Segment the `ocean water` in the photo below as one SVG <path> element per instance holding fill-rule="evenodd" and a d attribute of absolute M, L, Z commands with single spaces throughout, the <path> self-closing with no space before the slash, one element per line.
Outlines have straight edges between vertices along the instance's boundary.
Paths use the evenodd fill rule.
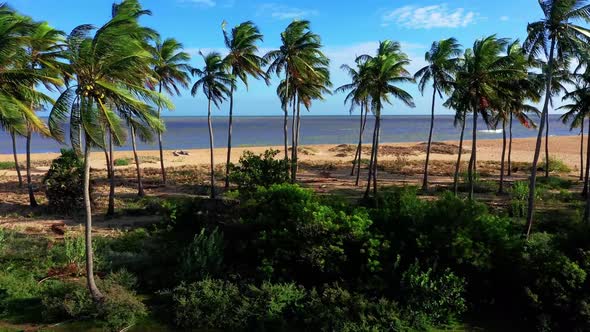
<path fill-rule="evenodd" d="M 359 115 L 351 116 L 303 116 L 301 122 L 300 144 L 352 144 L 358 142 L 359 128 Z M 233 147 L 283 145 L 283 118 L 279 116 L 274 117 L 235 117 L 233 129 Z M 167 130 L 163 136 L 164 149 L 192 149 L 209 147 L 207 117 L 164 117 Z M 428 115 L 400 116 L 385 116 L 382 121 L 381 142 L 387 143 L 398 142 L 419 142 L 427 140 L 430 120 Z M 434 140 L 459 140 L 460 128 L 453 127 L 453 116 L 441 115 L 436 117 Z M 67 146 L 50 139 L 34 136 L 32 146 L 32 153 L 59 152 L 60 148 Z M 213 121 L 214 135 L 214 143 L 216 147 L 224 147 L 227 143 L 227 117 L 215 117 Z M 550 115 L 550 136 L 576 135 L 580 131 L 572 131 L 559 120 L 559 115 Z M 537 136 L 537 129 L 526 129 L 515 120 L 512 136 L 519 138 Z M 13 153 L 10 136 L 0 131 L 0 154 Z M 478 139 L 498 139 L 502 137 L 502 133 L 486 132 L 485 124 L 479 123 Z M 363 142 L 370 143 L 374 121 L 369 116 Z M 157 142 L 147 143 L 138 141 L 138 150 L 157 150 Z M 18 152 L 24 152 L 25 140 L 20 137 L 17 142 Z M 470 137 L 471 120 L 468 120 L 466 138 Z M 116 149 L 120 150 L 131 150 L 130 143 Z"/>

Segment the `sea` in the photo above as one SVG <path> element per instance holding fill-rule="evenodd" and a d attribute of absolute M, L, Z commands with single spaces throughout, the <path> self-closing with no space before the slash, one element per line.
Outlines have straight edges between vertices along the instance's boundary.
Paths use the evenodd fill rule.
<path fill-rule="evenodd" d="M 354 144 L 358 142 L 359 130 L 359 115 L 346 116 L 302 116 L 301 123 L 300 145 L 320 144 Z M 281 146 L 283 142 L 283 116 L 258 117 L 254 116 L 234 117 L 233 134 L 233 147 L 264 146 Z M 209 147 L 207 117 L 164 117 L 166 131 L 163 136 L 164 149 L 175 150 L 205 148 Z M 407 142 L 422 142 L 427 140 L 430 121 L 429 115 L 394 115 L 382 117 L 381 143 Z M 453 115 L 437 115 L 435 121 L 434 141 L 459 140 L 460 127 L 455 127 Z M 228 117 L 213 117 L 214 147 L 226 147 L 227 141 Z M 61 148 L 68 147 L 53 140 L 35 135 L 32 142 L 32 153 L 59 152 Z M 570 131 L 569 125 L 563 124 L 559 114 L 550 114 L 549 119 L 550 136 L 578 135 L 580 130 Z M 502 132 L 489 128 L 482 122 L 478 124 L 478 139 L 502 139 Z M 536 137 L 538 130 L 526 128 L 515 120 L 513 128 L 513 137 L 517 138 Z M 0 131 L 0 154 L 12 154 L 12 145 L 10 136 Z M 374 121 L 370 115 L 364 135 L 364 142 L 370 144 Z M 158 149 L 157 142 L 138 142 L 138 150 L 151 150 Z M 25 138 L 17 138 L 17 149 L 19 153 L 25 153 Z M 467 120 L 466 139 L 470 137 L 472 120 Z M 116 150 L 131 150 L 130 141 Z"/>

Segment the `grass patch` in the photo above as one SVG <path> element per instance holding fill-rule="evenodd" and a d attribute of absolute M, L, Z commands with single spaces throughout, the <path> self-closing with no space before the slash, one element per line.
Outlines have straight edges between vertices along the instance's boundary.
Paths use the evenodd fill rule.
<path fill-rule="evenodd" d="M 549 172 L 563 173 L 567 173 L 571 172 L 571 168 L 561 160 L 557 158 L 553 157 L 549 157 Z M 544 159 L 542 165 L 539 165 L 542 170 L 545 171 L 546 159 Z"/>
<path fill-rule="evenodd" d="M 131 158 L 119 158 L 114 160 L 114 165 L 117 166 L 127 166 L 131 164 L 132 160 Z"/>
<path fill-rule="evenodd" d="M 573 184 L 571 180 L 564 179 L 557 177 L 551 176 L 547 178 L 543 177 L 539 177 L 537 180 L 537 187 L 541 187 L 548 190 L 552 190 L 569 189 L 571 188 Z"/>
<path fill-rule="evenodd" d="M 10 170 L 15 169 L 15 163 L 13 162 L 0 162 L 0 170 Z"/>

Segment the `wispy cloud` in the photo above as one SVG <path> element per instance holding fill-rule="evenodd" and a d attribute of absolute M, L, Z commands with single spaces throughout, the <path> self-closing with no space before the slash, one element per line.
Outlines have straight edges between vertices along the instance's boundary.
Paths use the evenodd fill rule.
<path fill-rule="evenodd" d="M 212 0 L 178 0 L 179 3 L 186 4 L 192 4 L 197 6 L 206 7 L 208 8 L 216 6 L 216 1 Z"/>
<path fill-rule="evenodd" d="M 502 21 L 507 21 L 511 19 L 507 16 L 501 16 L 500 19 Z"/>
<path fill-rule="evenodd" d="M 449 28 L 454 28 L 465 27 L 475 22 L 479 14 L 472 11 L 467 11 L 463 8 L 449 8 L 447 4 L 439 4 L 437 5 L 426 6 L 420 7 L 411 5 L 402 7 L 386 12 L 382 17 L 382 26 L 387 26 L 391 24 L 397 24 L 407 28 L 414 29 Z"/>
<path fill-rule="evenodd" d="M 316 16 L 320 13 L 316 10 L 312 9 L 305 9 L 293 7 L 281 4 L 273 3 L 266 3 L 258 6 L 257 15 L 260 16 L 269 16 L 274 19 L 283 20 L 288 20 L 301 18 L 313 16 Z"/>

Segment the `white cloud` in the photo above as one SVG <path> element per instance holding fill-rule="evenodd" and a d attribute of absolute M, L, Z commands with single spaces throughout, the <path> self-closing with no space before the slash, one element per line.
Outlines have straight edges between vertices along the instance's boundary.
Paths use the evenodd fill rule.
<path fill-rule="evenodd" d="M 192 4 L 203 7 L 212 7 L 216 6 L 216 2 L 213 0 L 179 0 L 180 3 L 187 4 Z"/>
<path fill-rule="evenodd" d="M 501 16 L 500 19 L 502 21 L 508 21 L 510 18 L 507 16 Z"/>
<path fill-rule="evenodd" d="M 475 22 L 479 15 L 478 13 L 471 11 L 467 11 L 463 8 L 450 9 L 446 4 L 435 5 L 420 7 L 410 5 L 402 7 L 386 12 L 382 17 L 382 26 L 387 26 L 394 23 L 407 28 L 416 29 L 447 28 L 454 28 L 465 27 Z"/>
<path fill-rule="evenodd" d="M 315 16 L 319 15 L 319 11 L 312 9 L 304 9 L 300 8 L 292 7 L 285 5 L 273 3 L 266 3 L 258 6 L 257 16 L 269 16 L 274 19 L 283 20 L 287 20 L 298 19 L 306 17 Z"/>

